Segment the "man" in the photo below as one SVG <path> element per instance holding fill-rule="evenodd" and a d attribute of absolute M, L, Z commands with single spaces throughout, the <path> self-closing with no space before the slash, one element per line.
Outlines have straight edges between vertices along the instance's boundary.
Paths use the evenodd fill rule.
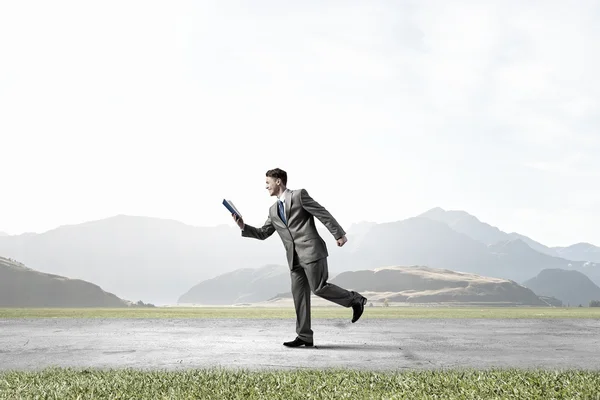
<path fill-rule="evenodd" d="M 268 239 L 276 230 L 280 237 L 286 250 L 288 264 L 291 272 L 291 286 L 297 319 L 296 324 L 297 337 L 292 341 L 283 343 L 287 347 L 313 346 L 313 332 L 311 328 L 311 320 L 310 299 L 311 291 L 316 295 L 340 305 L 353 308 L 352 323 L 356 322 L 363 313 L 367 299 L 359 294 L 328 283 L 327 246 L 316 230 L 314 218 L 319 219 L 336 239 L 338 246 L 343 246 L 347 241 L 344 230 L 326 209 L 310 197 L 305 189 L 293 190 L 287 189 L 287 172 L 277 168 L 266 172 L 266 188 L 271 196 L 276 196 L 278 201 L 270 207 L 268 217 L 263 226 L 258 228 L 245 224 L 243 220 L 232 213 L 234 219 L 241 230 L 242 236 L 262 240 Z"/>

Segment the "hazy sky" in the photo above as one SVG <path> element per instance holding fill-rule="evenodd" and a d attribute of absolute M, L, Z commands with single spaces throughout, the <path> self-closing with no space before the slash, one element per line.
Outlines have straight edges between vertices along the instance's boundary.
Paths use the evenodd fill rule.
<path fill-rule="evenodd" d="M 251 225 L 262 225 L 272 202 L 263 186 L 266 169 L 278 167 L 288 170 L 290 188 L 304 187 L 346 227 L 363 220 L 383 222 L 405 219 L 435 207 L 464 210 L 503 230 L 520 232 L 548 245 L 566 245 L 585 240 L 600 245 L 600 9 L 598 1 L 451 1 L 380 2 L 180 1 L 113 1 L 93 2 L 52 0 L 0 2 L 0 230 L 8 233 L 41 232 L 64 225 L 125 214 L 175 219 L 194 225 L 234 224 L 220 201 L 231 198 Z"/>

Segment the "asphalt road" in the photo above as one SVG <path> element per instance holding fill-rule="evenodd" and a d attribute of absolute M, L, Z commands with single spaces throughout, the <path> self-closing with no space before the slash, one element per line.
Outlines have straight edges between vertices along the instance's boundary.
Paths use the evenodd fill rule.
<path fill-rule="evenodd" d="M 401 319 L 387 320 L 365 319 L 353 324 L 346 320 L 330 319 L 313 319 L 316 348 L 285 348 L 281 342 L 295 338 L 295 320 L 253 319 L 0 319 L 0 370 L 32 370 L 55 366 L 107 368 L 170 369 L 218 367 L 245 369 L 347 368 L 376 370 L 511 367 L 558 369 L 567 368 L 600 369 L 600 321 L 585 319 L 505 319 Z"/>

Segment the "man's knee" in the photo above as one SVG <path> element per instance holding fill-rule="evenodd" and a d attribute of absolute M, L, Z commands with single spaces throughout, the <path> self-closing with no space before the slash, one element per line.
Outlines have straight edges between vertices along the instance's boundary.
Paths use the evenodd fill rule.
<path fill-rule="evenodd" d="M 329 285 L 328 283 L 323 283 L 325 284 L 321 284 L 313 289 L 313 293 L 318 296 L 321 296 L 326 292 Z"/>

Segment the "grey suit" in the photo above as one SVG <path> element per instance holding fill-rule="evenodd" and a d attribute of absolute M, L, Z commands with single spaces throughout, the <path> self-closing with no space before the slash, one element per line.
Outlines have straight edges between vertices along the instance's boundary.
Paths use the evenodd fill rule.
<path fill-rule="evenodd" d="M 336 240 L 344 236 L 345 232 L 329 212 L 313 199 L 309 195 L 305 189 L 298 190 L 287 190 L 284 194 L 287 226 L 279 216 L 277 201 L 270 207 L 268 218 L 262 227 L 258 228 L 245 224 L 241 236 L 263 240 L 269 238 L 276 230 L 279 235 L 286 250 L 287 259 L 291 274 L 291 288 L 297 316 L 296 330 L 299 338 L 312 343 L 314 333 L 311 329 L 310 302 L 310 295 L 311 291 L 316 295 L 348 308 L 362 299 L 361 295 L 328 283 L 327 248 L 325 241 L 319 235 L 315 225 L 315 217 L 320 220 L 331 233 Z"/>

